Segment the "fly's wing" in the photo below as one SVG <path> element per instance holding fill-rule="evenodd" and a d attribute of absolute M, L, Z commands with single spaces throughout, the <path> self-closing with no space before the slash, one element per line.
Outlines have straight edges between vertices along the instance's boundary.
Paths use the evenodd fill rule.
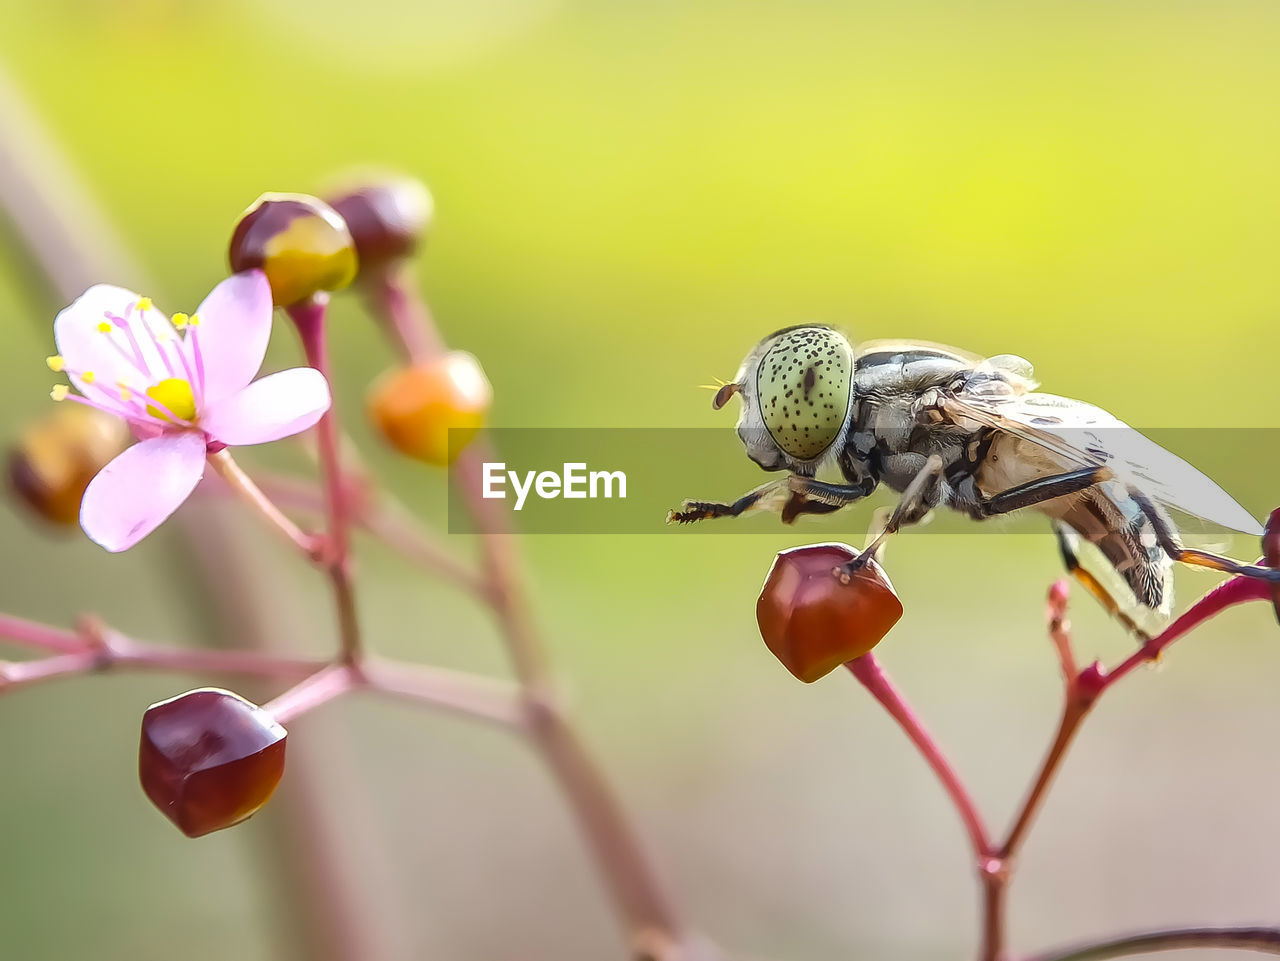
<path fill-rule="evenodd" d="M 1051 451 L 1068 465 L 1108 467 L 1119 480 L 1129 482 L 1163 504 L 1230 529 L 1257 535 L 1263 533 L 1260 523 L 1208 476 L 1102 409 L 1082 402 L 1045 393 L 1023 392 L 1000 384 L 1000 378 L 991 378 L 943 399 L 942 406 L 952 421 L 958 424 L 989 427 L 1008 433 Z"/>

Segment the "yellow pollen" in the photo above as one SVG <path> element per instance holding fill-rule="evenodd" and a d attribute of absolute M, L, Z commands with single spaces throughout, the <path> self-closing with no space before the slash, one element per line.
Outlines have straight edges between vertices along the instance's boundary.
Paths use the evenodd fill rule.
<path fill-rule="evenodd" d="M 113 329 L 113 325 L 106 321 L 102 321 L 97 326 L 98 331 L 104 333 L 110 333 Z"/>
<path fill-rule="evenodd" d="M 175 313 L 172 318 L 172 324 L 176 329 L 181 330 L 187 327 L 190 319 L 186 313 Z"/>
<path fill-rule="evenodd" d="M 96 374 L 92 371 L 86 371 L 81 375 L 81 379 L 88 384 L 92 384 L 96 378 Z"/>
<path fill-rule="evenodd" d="M 149 404 L 146 409 L 147 413 L 162 420 L 170 420 L 169 413 L 183 421 L 194 421 L 196 414 L 195 403 L 192 388 L 188 381 L 176 378 L 169 378 L 147 389 L 146 395 L 165 407 L 167 411 Z"/>
<path fill-rule="evenodd" d="M 136 308 L 139 312 L 148 310 L 152 308 L 152 300 L 148 297 L 141 297 L 137 303 Z"/>
<path fill-rule="evenodd" d="M 46 363 L 50 370 L 54 372 L 62 372 L 65 367 L 65 359 L 57 354 L 46 358 Z"/>
<path fill-rule="evenodd" d="M 193 314 L 189 316 L 188 322 L 190 326 L 199 326 L 201 322 L 201 319 L 198 314 Z"/>
<path fill-rule="evenodd" d="M 120 388 L 120 396 L 122 401 L 128 401 L 132 398 L 132 393 L 129 388 L 122 386 Z"/>
<path fill-rule="evenodd" d="M 51 398 L 55 401 L 61 401 L 65 400 L 69 393 L 69 389 L 67 385 L 63 384 L 58 384 L 53 387 L 50 392 Z"/>

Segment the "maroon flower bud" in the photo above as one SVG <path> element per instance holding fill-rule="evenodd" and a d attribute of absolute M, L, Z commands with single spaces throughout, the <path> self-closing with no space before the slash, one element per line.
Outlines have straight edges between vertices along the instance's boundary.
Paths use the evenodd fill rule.
<path fill-rule="evenodd" d="M 362 274 L 380 270 L 411 255 L 430 228 L 434 212 L 433 200 L 425 185 L 411 177 L 393 174 L 367 174 L 349 179 L 342 185 L 329 192 L 328 202 L 345 220 L 355 243 Z"/>
<path fill-rule="evenodd" d="M 870 559 L 845 582 L 834 571 L 858 556 L 858 552 L 845 544 L 827 543 L 789 549 L 778 554 L 769 573 L 757 604 L 757 617 L 761 635 L 770 650 L 796 678 L 806 682 L 815 681 L 841 665 L 872 650 L 900 618 L 904 610 L 882 567 Z"/>
<path fill-rule="evenodd" d="M 1264 562 L 1269 567 L 1280 568 L 1280 508 L 1276 508 L 1270 515 L 1266 524 L 1262 541 Z M 1280 621 L 1280 585 L 1274 583 L 1271 589 L 1277 620 Z"/>
<path fill-rule="evenodd" d="M 251 816 L 268 801 L 283 775 L 287 731 L 266 712 L 233 692 L 204 687 L 152 705 L 142 720 L 139 769 L 142 788 L 153 804 L 189 837 L 196 837 L 235 825 Z"/>
<path fill-rule="evenodd" d="M 229 259 L 232 270 L 237 273 L 255 268 L 263 270 L 270 283 L 275 304 L 283 308 L 298 303 L 319 292 L 337 290 L 349 285 L 357 273 L 357 257 L 354 242 L 342 217 L 328 205 L 316 198 L 304 194 L 266 193 L 246 210 L 236 225 L 229 247 Z"/>
<path fill-rule="evenodd" d="M 82 497 L 90 480 L 129 443 L 130 434 L 122 419 L 85 405 L 68 403 L 57 405 L 27 427 L 9 455 L 8 472 L 11 491 L 35 514 L 56 526 L 77 525 Z"/>

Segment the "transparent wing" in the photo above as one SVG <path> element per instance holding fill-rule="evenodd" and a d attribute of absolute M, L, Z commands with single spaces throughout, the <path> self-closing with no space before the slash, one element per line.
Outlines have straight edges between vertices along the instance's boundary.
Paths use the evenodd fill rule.
<path fill-rule="evenodd" d="M 1070 464 L 1108 467 L 1120 480 L 1128 481 L 1161 503 L 1221 526 L 1253 535 L 1263 533 L 1259 522 L 1215 482 L 1194 467 L 1102 409 L 1082 402 L 1045 393 L 1019 393 L 995 379 L 982 382 L 975 391 L 965 390 L 961 397 L 946 396 L 941 405 L 955 423 L 993 427 L 1050 450 Z"/>

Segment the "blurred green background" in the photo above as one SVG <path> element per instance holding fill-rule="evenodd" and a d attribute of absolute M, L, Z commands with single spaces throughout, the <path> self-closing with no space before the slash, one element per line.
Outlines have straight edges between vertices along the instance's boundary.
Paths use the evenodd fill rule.
<path fill-rule="evenodd" d="M 744 351 L 769 329 L 810 319 L 843 325 L 860 337 L 917 337 L 1030 357 L 1049 390 L 1090 399 L 1138 426 L 1275 428 L 1280 200 L 1280 8 L 1270 3 L 822 3 L 294 0 L 189 4 L 164 0 L 7 0 L 0 56 L 163 289 L 150 292 L 166 310 L 190 309 L 224 273 L 226 240 L 237 213 L 263 190 L 312 189 L 334 170 L 374 161 L 421 175 L 435 192 L 439 220 L 418 271 L 449 341 L 480 355 L 495 386 L 498 426 L 722 426 L 726 450 L 737 440 L 696 385 L 732 375 Z M 29 959 L 300 958 L 308 952 L 287 917 L 282 846 L 299 793 L 356 872 L 386 958 L 596 958 L 620 956 L 609 911 L 552 785 L 519 745 L 456 720 L 365 701 L 344 702 L 296 724 L 290 750 L 315 762 L 311 779 L 245 828 L 187 842 L 147 805 L 135 783 L 136 724 L 145 705 L 209 678 L 88 678 L 17 692 L 0 703 L 0 957 Z M 906 742 L 847 676 L 801 687 L 762 648 L 753 600 L 775 549 L 824 536 L 819 519 L 798 529 L 743 536 L 526 537 L 540 621 L 588 732 L 695 922 L 734 955 L 787 959 L 968 957 L 976 934 L 975 892 L 958 823 Z M 1280 766 L 1275 760 L 1280 639 L 1269 611 L 1236 610 L 1118 689 L 1088 726 L 1025 853 L 1011 903 L 1015 944 L 1027 948 L 1120 929 L 1193 922 L 1280 921 Z M 881 658 L 939 734 L 996 824 L 1013 808 L 1056 718 L 1057 670 L 1042 632 L 1042 591 L 1060 571 L 1050 537 L 904 536 L 888 558 L 907 611 Z M 0 609 L 64 624 L 86 609 L 139 636 L 193 642 L 209 632 L 199 579 L 244 574 L 220 558 L 194 559 L 175 524 L 125 557 L 109 557 L 78 535 L 54 540 L 9 509 L 0 515 Z M 496 673 L 506 669 L 490 625 L 470 604 L 360 543 L 363 618 L 380 651 Z M 19 257 L 0 257 L 5 440 L 48 404 L 51 303 Z M 417 510 L 444 526 L 441 478 L 395 463 L 360 423 L 362 389 L 391 359 L 353 296 L 337 300 L 338 398 L 364 448 Z M 332 640 L 323 585 L 243 519 L 230 517 L 252 544 L 280 646 L 326 651 Z M 1129 641 L 1083 598 L 1073 612 L 1081 655 L 1122 656 Z M 690 495 L 732 495 L 759 481 L 745 457 L 739 470 Z M 294 341 L 282 329 L 271 362 L 292 363 Z M 1184 601 L 1212 580 L 1180 573 Z"/>

